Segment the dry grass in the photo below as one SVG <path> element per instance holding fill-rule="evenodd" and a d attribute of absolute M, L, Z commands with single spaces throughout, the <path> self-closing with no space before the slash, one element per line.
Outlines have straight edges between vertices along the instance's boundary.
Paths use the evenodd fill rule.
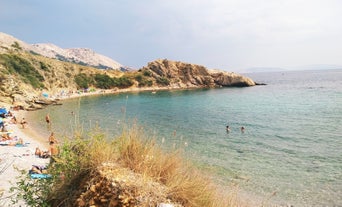
<path fill-rule="evenodd" d="M 211 179 L 202 172 L 197 169 L 188 161 L 184 159 L 180 150 L 169 152 L 162 151 L 160 146 L 158 146 L 154 140 L 150 138 L 146 138 L 143 131 L 136 126 L 134 126 L 129 130 L 124 132 L 121 137 L 117 140 L 119 148 L 119 161 L 122 165 L 131 169 L 135 172 L 151 177 L 167 186 L 169 190 L 169 197 L 173 200 L 185 206 L 200 207 L 204 206 L 209 207 L 243 206 L 237 199 L 237 190 L 229 193 L 226 191 L 222 192 L 211 180 Z"/>
<path fill-rule="evenodd" d="M 70 195 L 75 195 L 75 191 L 79 191 L 78 187 L 85 184 L 91 177 L 97 169 L 105 163 L 115 163 L 123 168 L 132 170 L 136 174 L 140 174 L 145 181 L 151 180 L 165 186 L 167 194 L 167 199 L 174 203 L 180 204 L 185 207 L 214 207 L 245 206 L 237 199 L 236 190 L 230 191 L 223 190 L 215 185 L 208 176 L 198 170 L 187 160 L 183 158 L 181 150 L 168 152 L 163 151 L 159 145 L 150 137 L 146 137 L 143 130 L 134 125 L 128 129 L 124 129 L 121 135 L 114 139 L 106 139 L 100 130 L 95 129 L 85 138 L 79 136 L 66 140 L 61 148 L 60 156 L 56 158 L 57 162 L 51 167 L 57 177 L 62 172 L 65 177 L 56 184 L 54 193 L 49 198 L 55 203 L 65 203 L 61 206 L 68 206 L 67 203 L 73 203 L 72 199 Z M 151 192 L 151 189 L 146 188 L 146 192 Z M 142 191 L 141 195 L 145 194 Z"/>

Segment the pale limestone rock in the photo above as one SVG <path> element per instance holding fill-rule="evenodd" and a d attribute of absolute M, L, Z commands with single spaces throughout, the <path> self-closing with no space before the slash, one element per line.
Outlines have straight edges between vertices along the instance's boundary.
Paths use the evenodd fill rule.
<path fill-rule="evenodd" d="M 243 87 L 250 86 L 254 86 L 255 82 L 249 78 L 243 76 L 235 73 L 216 70 L 208 70 L 203 66 L 164 59 L 158 59 L 158 60 L 151 62 L 145 67 L 141 70 L 150 70 L 155 78 L 162 77 L 169 79 L 171 86 L 188 87 L 208 87 L 231 86 Z"/>

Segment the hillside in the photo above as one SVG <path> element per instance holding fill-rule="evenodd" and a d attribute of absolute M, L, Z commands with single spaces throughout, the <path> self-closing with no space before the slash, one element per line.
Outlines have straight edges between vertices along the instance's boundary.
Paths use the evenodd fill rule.
<path fill-rule="evenodd" d="M 63 92 L 76 91 L 81 88 L 77 83 L 76 78 L 81 74 L 87 75 L 89 76 L 97 74 L 106 74 L 110 77 L 119 77 L 123 75 L 123 72 L 116 70 L 100 70 L 95 68 L 64 62 L 49 58 L 24 52 L 16 52 L 4 53 L 0 54 L 0 81 L 1 85 L 0 92 L 1 101 L 8 103 L 17 103 L 26 109 L 33 108 L 41 108 L 34 103 L 40 103 L 43 97 L 42 94 L 49 94 L 50 98 L 54 96 L 56 98 Z"/>
<path fill-rule="evenodd" d="M 121 64 L 114 60 L 110 58 L 103 55 L 99 54 L 92 50 L 87 48 L 75 48 L 65 49 L 61 48 L 56 45 L 49 43 L 29 44 L 14 37 L 10 35 L 0 32 L 0 52 L 4 52 L 11 48 L 13 44 L 18 44 L 23 51 L 29 52 L 47 57 L 52 58 L 63 61 L 75 63 L 87 66 L 95 67 L 101 69 L 120 69 L 127 70 Z"/>
<path fill-rule="evenodd" d="M 43 56 L 31 51 L 33 46 L 7 35 L 0 35 L 0 94 L 1 102 L 13 104 L 27 110 L 32 110 L 40 108 L 48 104 L 54 104 L 58 99 L 69 96 L 76 93 L 82 93 L 92 91 L 106 90 L 106 92 L 115 92 L 135 90 L 161 90 L 178 89 L 199 88 L 232 87 L 240 87 L 253 86 L 256 84 L 253 80 L 235 73 L 226 72 L 218 70 L 210 70 L 203 66 L 194 64 L 164 59 L 160 59 L 150 62 L 144 67 L 138 70 L 124 72 L 120 70 L 106 69 L 102 70 L 82 64 L 67 62 Z M 52 45 L 53 51 L 60 51 Z M 89 51 L 85 49 L 83 52 L 88 53 Z M 93 58 L 89 57 L 89 62 Z M 7 44 L 13 42 L 10 46 Z M 74 50 L 73 53 L 78 54 Z"/>

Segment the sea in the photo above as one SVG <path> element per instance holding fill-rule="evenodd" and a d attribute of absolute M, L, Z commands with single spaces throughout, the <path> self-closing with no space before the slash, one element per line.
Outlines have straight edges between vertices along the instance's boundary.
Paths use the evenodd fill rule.
<path fill-rule="evenodd" d="M 242 88 L 228 88 L 124 93 L 118 94 L 91 96 L 66 100 L 59 106 L 50 106 L 44 109 L 29 113 L 29 124 L 39 133 L 48 137 L 49 130 L 45 122 L 45 116 L 48 112 L 52 121 L 52 129 L 59 138 L 72 135 L 77 129 L 86 132 L 96 127 L 102 129 L 110 139 L 121 133 L 124 127 L 133 123 L 142 127 L 147 134 L 167 150 L 183 149 L 185 155 L 201 168 L 208 172 L 222 185 L 238 185 L 239 190 L 251 198 L 259 199 L 263 206 L 342 206 L 342 70 L 309 70 L 299 71 L 266 72 L 243 74 L 264 85 Z M 225 130 L 228 124 L 231 131 Z M 241 126 L 245 128 L 244 132 L 241 131 Z"/>

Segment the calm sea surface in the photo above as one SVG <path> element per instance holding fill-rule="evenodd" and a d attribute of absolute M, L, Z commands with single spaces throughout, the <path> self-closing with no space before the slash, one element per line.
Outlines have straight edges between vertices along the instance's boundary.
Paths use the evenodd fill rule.
<path fill-rule="evenodd" d="M 264 198 L 267 202 L 281 205 L 290 204 L 296 206 L 342 206 L 342 70 L 328 70 L 326 71 L 299 71 L 245 74 L 257 82 L 267 83 L 269 85 L 244 88 L 228 88 L 201 90 L 165 91 L 153 94 L 149 92 L 87 97 L 64 101 L 62 106 L 53 106 L 31 113 L 29 123 L 41 133 L 48 136 L 44 118 L 46 113 L 50 113 L 53 124 L 53 129 L 59 136 L 68 135 L 74 130 L 76 122 L 80 122 L 85 130 L 93 127 L 97 124 L 109 135 L 120 134 L 124 122 L 134 119 L 150 133 L 154 134 L 164 147 L 183 147 L 188 156 L 209 171 L 223 183 L 238 183 L 241 189 L 249 195 Z M 225 128 L 228 123 L 232 131 L 228 134 Z M 246 128 L 244 134 L 239 130 L 242 125 Z"/>

